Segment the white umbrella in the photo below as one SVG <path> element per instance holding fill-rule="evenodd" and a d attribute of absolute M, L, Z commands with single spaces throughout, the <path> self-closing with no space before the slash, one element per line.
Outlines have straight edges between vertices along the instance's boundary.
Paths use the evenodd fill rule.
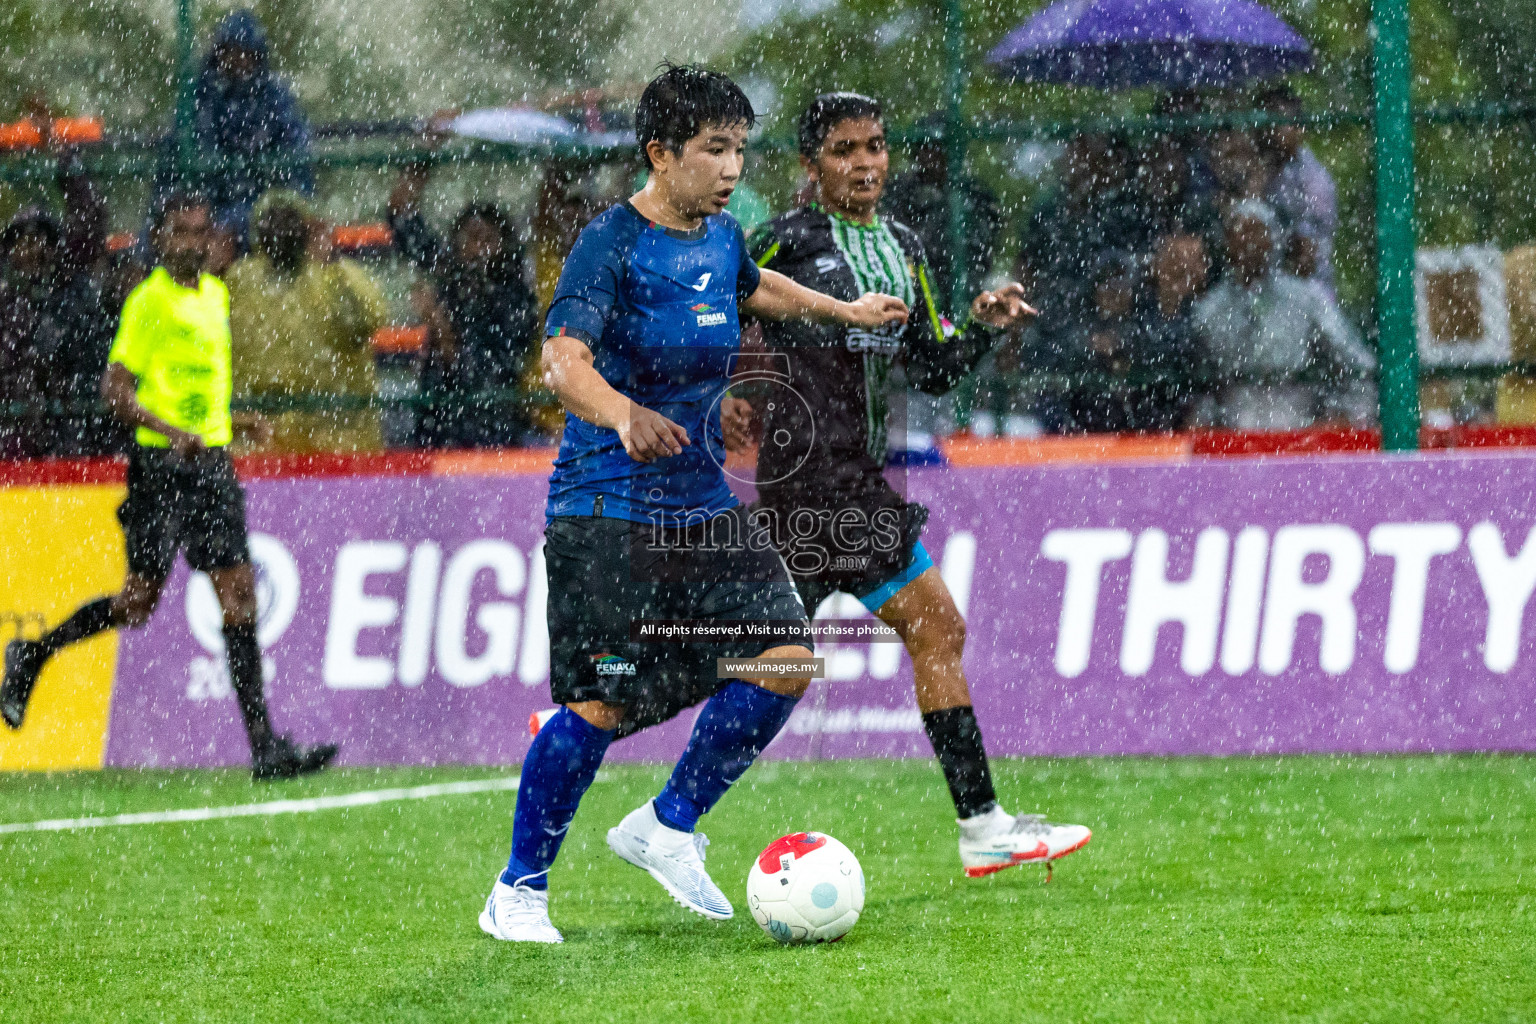
<path fill-rule="evenodd" d="M 449 130 L 459 135 L 491 142 L 530 145 L 583 141 L 585 134 L 576 125 L 561 117 L 529 108 L 507 107 L 478 109 L 459 115 L 449 125 Z"/>

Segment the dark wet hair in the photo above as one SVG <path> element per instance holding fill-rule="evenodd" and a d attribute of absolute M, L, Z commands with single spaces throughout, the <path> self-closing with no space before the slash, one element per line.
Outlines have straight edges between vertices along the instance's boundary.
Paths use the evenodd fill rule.
<path fill-rule="evenodd" d="M 884 116 L 882 104 L 872 97 L 852 92 L 835 92 L 817 95 L 798 118 L 797 139 L 800 154 L 809 160 L 814 160 L 832 129 L 845 120 L 870 118 L 883 123 Z"/>
<path fill-rule="evenodd" d="M 303 266 L 309 237 L 309 226 L 303 210 L 291 204 L 278 203 L 263 212 L 255 226 L 256 246 L 267 257 L 275 269 L 286 273 L 295 273 Z"/>
<path fill-rule="evenodd" d="M 152 211 L 151 226 L 156 230 L 164 227 L 172 213 L 196 209 L 204 209 L 212 213 L 212 203 L 201 193 L 193 190 L 177 189 L 167 194 L 156 203 Z"/>
<path fill-rule="evenodd" d="M 476 202 L 465 206 L 452 222 L 449 237 L 451 241 L 455 241 L 463 227 L 474 220 L 485 223 L 496 231 L 501 241 L 501 251 L 488 268 L 488 276 L 494 280 L 503 281 L 516 281 L 522 278 L 524 257 L 520 235 L 510 217 L 496 204 L 488 202 Z"/>
<path fill-rule="evenodd" d="M 659 141 L 671 152 L 678 153 L 686 142 L 699 134 L 705 126 L 710 124 L 755 126 L 756 115 L 748 98 L 738 85 L 726 75 L 695 66 L 664 63 L 660 74 L 647 85 L 638 103 L 635 116 L 635 127 L 637 143 L 649 167 L 651 161 L 645 149 L 652 140 Z"/>
<path fill-rule="evenodd" d="M 56 220 L 47 211 L 34 207 L 20 211 L 0 233 L 0 256 L 9 253 L 22 239 L 30 237 L 41 237 L 49 247 L 57 247 L 62 241 L 62 232 Z"/>

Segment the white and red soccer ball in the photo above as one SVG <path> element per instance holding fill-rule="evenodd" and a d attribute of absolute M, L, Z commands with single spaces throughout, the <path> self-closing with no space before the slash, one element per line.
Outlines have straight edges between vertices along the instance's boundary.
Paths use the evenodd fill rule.
<path fill-rule="evenodd" d="M 850 931 L 859 918 L 865 902 L 865 882 L 861 866 L 852 852 L 839 841 L 820 832 L 802 832 L 780 837 L 763 850 L 748 873 L 746 898 L 752 915 L 765 932 L 781 944 L 801 944 L 837 941 Z"/>

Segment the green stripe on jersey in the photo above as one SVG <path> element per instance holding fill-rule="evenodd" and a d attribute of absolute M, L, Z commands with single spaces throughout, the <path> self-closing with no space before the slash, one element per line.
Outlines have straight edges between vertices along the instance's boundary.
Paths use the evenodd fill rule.
<path fill-rule="evenodd" d="M 876 292 L 895 296 L 911 307 L 916 297 L 911 269 L 905 254 L 884 221 L 877 216 L 870 225 L 861 225 L 829 212 L 833 240 L 852 270 L 860 294 Z"/>

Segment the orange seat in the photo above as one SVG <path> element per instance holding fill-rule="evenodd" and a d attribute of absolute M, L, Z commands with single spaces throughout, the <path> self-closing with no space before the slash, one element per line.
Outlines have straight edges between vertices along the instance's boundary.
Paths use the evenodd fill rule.
<path fill-rule="evenodd" d="M 426 344 L 428 329 L 424 326 L 386 326 L 376 331 L 371 338 L 371 346 L 376 354 L 385 355 L 408 354 L 419 352 Z"/>
<path fill-rule="evenodd" d="M 99 119 L 89 117 L 56 118 L 50 122 L 32 118 L 0 125 L 0 150 L 31 149 L 41 148 L 48 142 L 59 145 L 78 145 L 101 142 L 103 138 L 103 124 Z"/>
<path fill-rule="evenodd" d="M 70 145 L 78 145 L 101 142 L 103 138 L 103 124 L 99 119 L 90 117 L 76 117 L 55 119 L 51 125 L 50 138 L 55 144 Z"/>
<path fill-rule="evenodd" d="M 0 149 L 18 149 L 37 148 L 43 145 L 44 139 L 42 130 L 37 122 L 31 119 L 0 125 Z"/>
<path fill-rule="evenodd" d="M 332 230 L 332 243 L 337 249 L 350 250 L 389 247 L 393 241 L 393 234 L 386 223 L 370 223 L 354 225 L 336 225 Z"/>

